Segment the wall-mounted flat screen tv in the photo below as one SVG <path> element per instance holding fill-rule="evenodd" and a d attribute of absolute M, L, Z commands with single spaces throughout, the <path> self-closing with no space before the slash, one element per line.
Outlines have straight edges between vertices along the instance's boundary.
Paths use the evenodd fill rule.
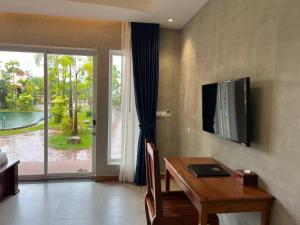
<path fill-rule="evenodd" d="M 202 108 L 203 130 L 207 132 L 215 134 L 219 136 L 250 147 L 249 120 L 249 106 L 250 84 L 250 78 L 244 78 L 242 79 L 226 81 L 217 83 L 207 84 L 202 86 Z"/>

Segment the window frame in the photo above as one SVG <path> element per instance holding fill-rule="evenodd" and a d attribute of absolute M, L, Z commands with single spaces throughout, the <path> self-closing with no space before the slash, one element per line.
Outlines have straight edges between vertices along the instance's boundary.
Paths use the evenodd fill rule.
<path fill-rule="evenodd" d="M 112 70 L 113 56 L 117 55 L 118 56 L 122 56 L 122 54 L 121 50 L 110 50 L 109 53 L 109 76 L 108 101 L 108 140 L 107 159 L 107 164 L 110 165 L 120 165 L 121 161 L 121 157 L 120 159 L 112 159 L 111 156 L 112 139 L 111 135 L 112 129 L 111 130 L 112 120 Z"/>

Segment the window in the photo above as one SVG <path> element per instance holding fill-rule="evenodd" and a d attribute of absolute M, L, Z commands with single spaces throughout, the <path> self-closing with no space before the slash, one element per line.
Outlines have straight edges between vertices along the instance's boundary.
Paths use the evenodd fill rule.
<path fill-rule="evenodd" d="M 109 71 L 109 107 L 108 142 L 108 164 L 119 164 L 121 158 L 122 136 L 122 86 L 121 63 L 121 51 L 117 50 L 110 50 Z"/>

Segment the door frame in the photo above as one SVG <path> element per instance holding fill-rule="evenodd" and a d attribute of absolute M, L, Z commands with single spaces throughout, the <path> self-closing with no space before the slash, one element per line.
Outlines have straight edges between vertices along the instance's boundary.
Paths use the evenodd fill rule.
<path fill-rule="evenodd" d="M 56 173 L 48 174 L 48 90 L 48 64 L 47 55 L 50 54 L 73 55 L 86 56 L 93 56 L 93 120 L 97 121 L 97 67 L 98 55 L 96 49 L 84 48 L 55 47 L 49 46 L 24 45 L 8 44 L 0 44 L 0 51 L 20 52 L 37 53 L 42 53 L 44 58 L 44 123 L 44 174 L 40 175 L 19 175 L 19 180 L 23 181 L 42 180 L 65 179 L 92 178 L 94 178 L 96 173 L 96 144 L 97 134 L 93 136 L 92 147 L 92 171 L 87 173 Z M 95 134 L 97 130 L 97 122 L 94 128 Z"/>

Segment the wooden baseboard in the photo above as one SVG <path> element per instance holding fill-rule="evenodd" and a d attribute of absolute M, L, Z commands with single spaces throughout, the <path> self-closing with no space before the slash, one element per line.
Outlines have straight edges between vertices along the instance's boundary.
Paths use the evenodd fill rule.
<path fill-rule="evenodd" d="M 112 182 L 119 181 L 119 177 L 117 176 L 96 176 L 95 178 L 95 182 Z"/>

